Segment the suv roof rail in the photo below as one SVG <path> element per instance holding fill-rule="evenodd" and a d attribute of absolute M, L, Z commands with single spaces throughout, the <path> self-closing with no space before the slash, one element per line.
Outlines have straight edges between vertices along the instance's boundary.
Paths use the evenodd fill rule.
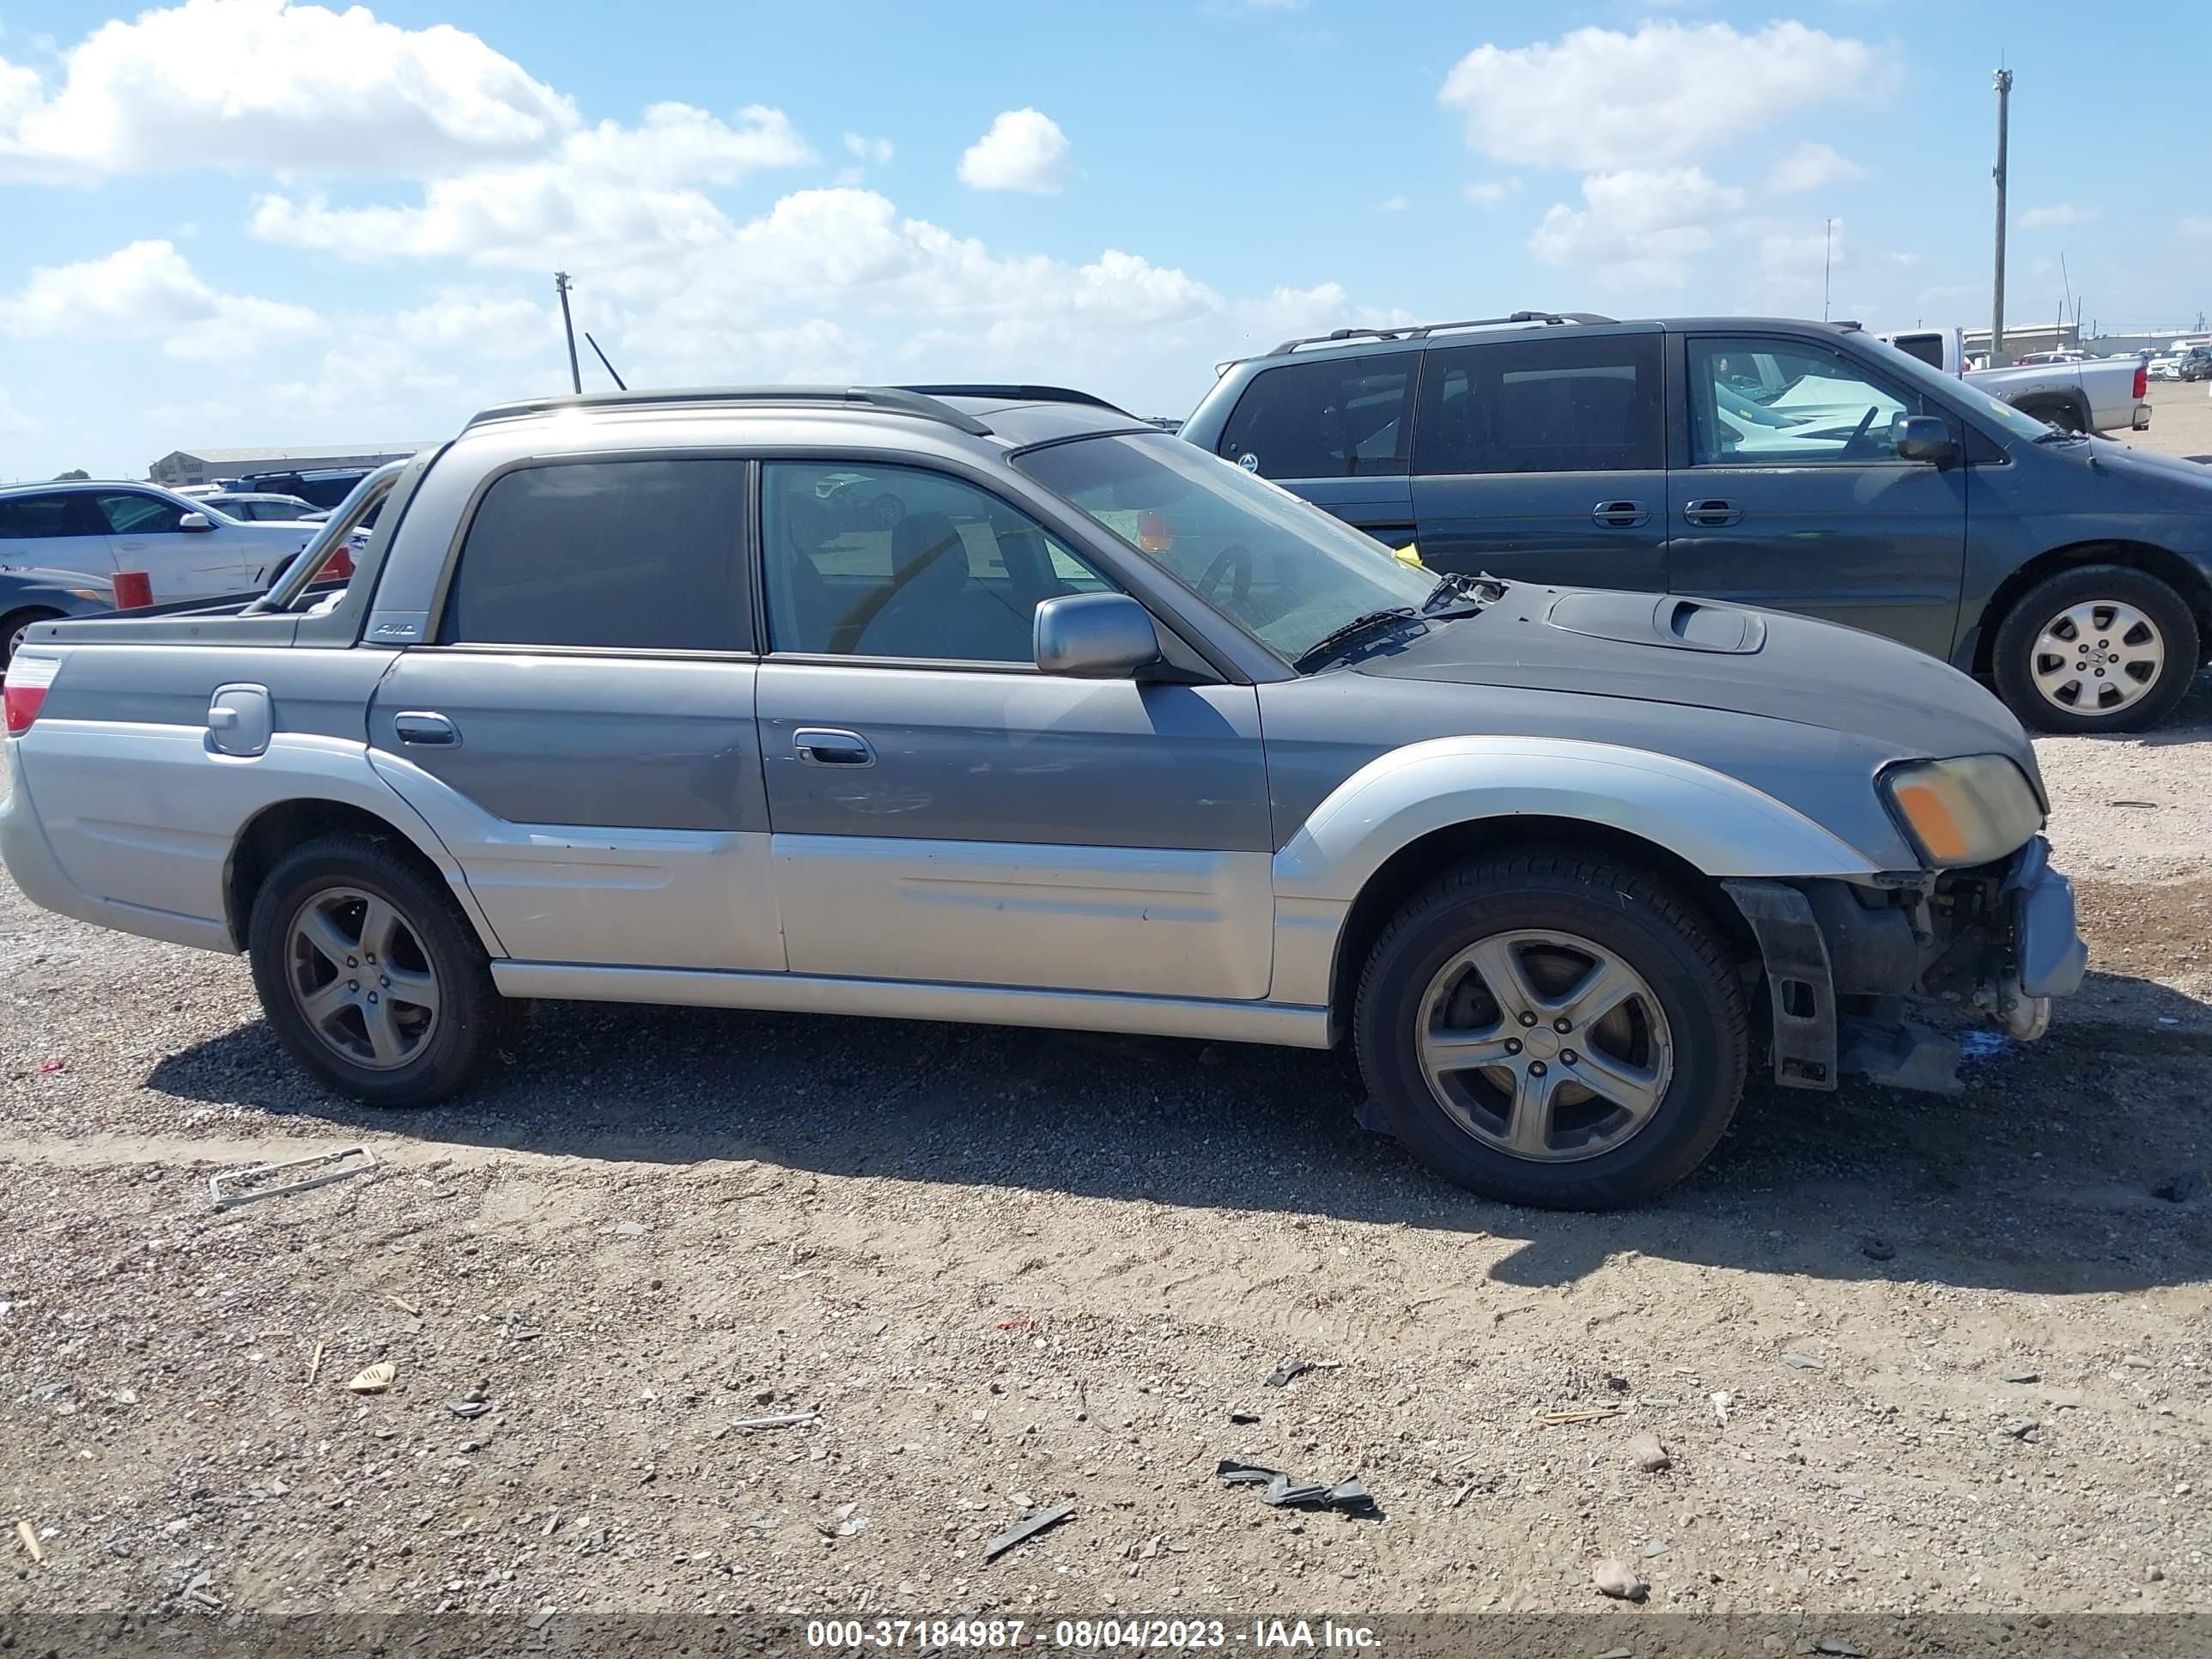
<path fill-rule="evenodd" d="M 1469 328 L 1533 324 L 1602 325 L 1614 323 L 1619 319 L 1596 313 L 1577 312 L 1560 313 L 1525 310 L 1505 316 L 1389 328 L 1344 328 L 1322 335 L 1295 338 L 1280 343 L 1264 356 L 1291 355 L 1303 346 L 1338 343 L 1358 337 L 1386 341 L 1423 338 L 1437 332 Z"/>
<path fill-rule="evenodd" d="M 988 435 L 990 428 L 974 417 L 934 398 L 905 388 L 889 386 L 757 386 L 646 389 L 575 395 L 558 395 L 495 404 L 477 412 L 467 423 L 470 428 L 488 422 L 567 409 L 634 408 L 676 405 L 750 403 L 770 404 L 835 404 L 897 413 L 943 423 L 974 436 Z"/>
<path fill-rule="evenodd" d="M 1048 385 L 1020 383 L 908 385 L 896 389 L 932 398 L 962 397 L 1003 398 L 1034 402 L 1067 403 L 1100 408 L 1119 415 L 1129 412 L 1094 394 L 1070 388 Z"/>

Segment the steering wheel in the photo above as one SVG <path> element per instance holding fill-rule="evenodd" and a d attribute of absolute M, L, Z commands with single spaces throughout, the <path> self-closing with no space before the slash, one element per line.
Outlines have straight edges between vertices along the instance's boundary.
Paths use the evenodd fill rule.
<path fill-rule="evenodd" d="M 1853 459 L 1859 451 L 1861 442 L 1877 411 L 1875 406 L 1870 404 L 1840 452 L 1839 459 Z"/>
<path fill-rule="evenodd" d="M 1231 604 L 1242 608 L 1249 603 L 1253 568 L 1252 556 L 1244 544 L 1238 542 L 1224 545 L 1209 563 L 1194 585 L 1200 596 L 1214 602 L 1225 578 L 1231 583 Z"/>

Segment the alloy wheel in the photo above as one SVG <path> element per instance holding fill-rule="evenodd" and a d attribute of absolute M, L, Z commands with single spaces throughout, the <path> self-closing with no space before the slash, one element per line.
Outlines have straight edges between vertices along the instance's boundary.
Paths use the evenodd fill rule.
<path fill-rule="evenodd" d="M 295 913 L 287 934 L 286 980 L 296 1007 L 319 1041 L 350 1064 L 374 1070 L 396 1070 L 417 1056 L 436 1031 L 441 1000 L 437 975 L 416 931 L 392 902 L 358 888 L 332 887 L 313 894 Z"/>
<path fill-rule="evenodd" d="M 2132 706 L 2157 685 L 2166 666 L 2164 636 L 2146 611 L 2119 600 L 2094 599 L 2074 604 L 2050 617 L 2039 630 L 2030 665 L 2032 678 L 2039 693 L 2053 707 L 2075 715 L 2110 715 Z"/>

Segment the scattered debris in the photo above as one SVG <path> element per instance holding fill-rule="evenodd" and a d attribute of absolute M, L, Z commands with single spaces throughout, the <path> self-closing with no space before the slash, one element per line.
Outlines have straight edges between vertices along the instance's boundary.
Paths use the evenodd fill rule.
<path fill-rule="evenodd" d="M 540 1607 L 528 1622 L 527 1627 L 533 1632 L 542 1630 L 555 1616 L 555 1609 L 549 1605 Z"/>
<path fill-rule="evenodd" d="M 1455 1509 L 1460 1506 L 1475 1488 L 1475 1482 L 1469 1481 L 1462 1486 L 1450 1501 L 1449 1507 Z"/>
<path fill-rule="evenodd" d="M 218 1212 L 269 1198 L 295 1194 L 368 1172 L 378 1166 L 367 1147 L 357 1146 L 334 1152 L 271 1164 L 210 1177 L 211 1206 Z M 289 1171 L 320 1166 L 324 1172 L 299 1180 L 255 1188 L 249 1184 Z"/>
<path fill-rule="evenodd" d="M 396 1365 L 390 1362 L 380 1362 L 365 1368 L 357 1373 L 344 1385 L 347 1391 L 360 1394 L 372 1394 L 381 1393 L 388 1389 L 396 1378 Z"/>
<path fill-rule="evenodd" d="M 1729 1390 L 1714 1391 L 1710 1396 L 1710 1404 L 1716 1425 L 1723 1428 L 1727 1425 L 1734 1398 Z"/>
<path fill-rule="evenodd" d="M 1333 1487 L 1295 1482 L 1286 1472 L 1223 1459 L 1217 1467 L 1217 1478 L 1225 1486 L 1260 1486 L 1262 1501 L 1273 1507 L 1331 1509 L 1347 1515 L 1373 1515 L 1378 1512 L 1373 1498 L 1358 1477 L 1351 1478 Z"/>
<path fill-rule="evenodd" d="M 1613 1598 L 1640 1602 L 1649 1595 L 1649 1585 L 1622 1563 L 1613 1558 L 1597 1562 L 1592 1571 L 1593 1583 L 1602 1594 Z"/>
<path fill-rule="evenodd" d="M 1872 1261 L 1883 1261 L 1893 1260 L 1896 1253 L 1894 1246 L 1882 1236 L 1870 1233 L 1863 1237 L 1859 1242 L 1858 1249 L 1863 1255 Z"/>
<path fill-rule="evenodd" d="M 64 1073 L 69 1069 L 70 1062 L 66 1058 L 56 1058 L 42 1062 L 40 1069 L 42 1075 L 52 1075 Z"/>
<path fill-rule="evenodd" d="M 420 1317 L 420 1310 L 414 1304 L 395 1293 L 386 1292 L 383 1299 L 391 1305 L 413 1317 Z"/>
<path fill-rule="evenodd" d="M 18 1519 L 15 1528 L 16 1534 L 24 1549 L 28 1553 L 34 1564 L 43 1564 L 46 1559 L 46 1554 L 30 1522 Z"/>
<path fill-rule="evenodd" d="M 483 1400 L 466 1398 L 446 1401 L 447 1409 L 457 1416 L 471 1419 L 484 1414 L 491 1409 L 489 1402 Z"/>
<path fill-rule="evenodd" d="M 1559 1426 L 1604 1420 L 1622 1414 L 1626 1407 L 1617 1403 L 1600 1406 L 1556 1410 L 1537 1413 L 1534 1420 L 1539 1426 Z"/>
<path fill-rule="evenodd" d="M 993 1559 L 1073 1516 L 1075 1511 L 1073 1504 L 1065 1504 L 1054 1508 L 1035 1511 L 1012 1525 L 987 1544 L 983 1552 L 986 1561 Z"/>
<path fill-rule="evenodd" d="M 1596 1656 L 1595 1659 L 1636 1659 L 1632 1650 L 1625 1648 L 1615 1648 Z"/>
<path fill-rule="evenodd" d="M 635 1237 L 642 1236 L 648 1231 L 646 1224 L 634 1221 L 623 1221 L 614 1224 L 611 1231 L 614 1236 L 623 1237 Z"/>
<path fill-rule="evenodd" d="M 1796 1351 L 1786 1351 L 1782 1357 L 1784 1364 L 1794 1368 L 1806 1370 L 1823 1370 L 1826 1366 L 1826 1361 L 1815 1356 Z"/>
<path fill-rule="evenodd" d="M 1318 1368 L 1312 1362 L 1287 1360 L 1280 1364 L 1263 1380 L 1263 1386 L 1272 1388 L 1283 1388 L 1297 1377 Z"/>
<path fill-rule="evenodd" d="M 820 1414 L 817 1410 L 733 1420 L 729 1425 L 732 1430 L 756 1431 L 810 1425 L 818 1420 Z"/>
<path fill-rule="evenodd" d="M 306 1381 L 306 1386 L 313 1387 L 319 1376 L 320 1365 L 325 1351 L 325 1344 L 319 1340 L 314 1348 Z"/>
<path fill-rule="evenodd" d="M 1652 1473 L 1664 1472 L 1671 1467 L 1671 1456 L 1655 1433 L 1645 1431 L 1636 1435 L 1627 1443 L 1626 1454 L 1639 1469 Z"/>
<path fill-rule="evenodd" d="M 2002 1379 L 2008 1384 L 2032 1384 L 2040 1382 L 2039 1373 L 2030 1369 L 2007 1372 Z"/>
<path fill-rule="evenodd" d="M 1841 1659 L 1863 1659 L 1863 1650 L 1842 1638 L 1823 1637 L 1816 1639 L 1813 1644 L 1814 1650 L 1821 1655 L 1839 1656 Z"/>
<path fill-rule="evenodd" d="M 1231 1411 L 1228 1420 L 1233 1425 L 1248 1425 L 1259 1424 L 1261 1420 L 1259 1413 L 1247 1411 Z"/>
<path fill-rule="evenodd" d="M 2201 1172 L 2193 1169 L 2179 1172 L 2163 1183 L 2151 1189 L 2152 1196 L 2171 1203 L 2180 1204 L 2187 1202 L 2197 1191 L 2201 1183 Z"/>
<path fill-rule="evenodd" d="M 1034 1322 L 1030 1316 L 1018 1316 L 1000 1321 L 995 1323 L 994 1329 L 1003 1332 L 1024 1331 L 1030 1328 Z"/>

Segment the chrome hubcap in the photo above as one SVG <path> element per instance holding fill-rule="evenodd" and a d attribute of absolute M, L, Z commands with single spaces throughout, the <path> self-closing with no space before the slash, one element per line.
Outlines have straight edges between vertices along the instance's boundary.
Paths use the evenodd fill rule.
<path fill-rule="evenodd" d="M 1463 1131 L 1497 1150 L 1532 1161 L 1566 1162 L 1595 1157 L 1620 1146 L 1644 1127 L 1656 1109 L 1671 1080 L 1674 1049 L 1665 1014 L 1647 981 L 1618 955 L 1577 934 L 1523 929 L 1491 936 L 1459 952 L 1434 975 L 1421 1002 L 1417 1039 L 1419 1061 L 1433 1097 Z"/>
<path fill-rule="evenodd" d="M 414 1059 L 435 1032 L 441 1005 L 439 983 L 421 941 L 406 919 L 389 902 L 357 889 L 331 887 L 308 898 L 295 915 L 288 935 L 287 981 L 297 1007 L 320 1041 L 349 1063 L 373 1069 L 394 1069 Z"/>
<path fill-rule="evenodd" d="M 2166 661 L 2166 646 L 2156 623 L 2135 606 L 2115 600 L 2092 600 L 2073 605 L 2050 618 L 2039 633 L 2030 668 L 2038 692 L 2054 707 L 2077 714 L 2107 714 L 2126 708 L 2146 695 L 2160 678 Z"/>

